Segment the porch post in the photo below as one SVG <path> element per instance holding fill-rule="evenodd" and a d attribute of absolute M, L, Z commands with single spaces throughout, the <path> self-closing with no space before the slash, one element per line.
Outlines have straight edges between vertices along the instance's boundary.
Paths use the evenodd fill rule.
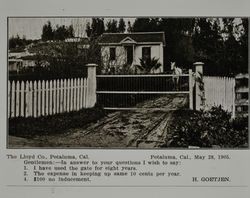
<path fill-rule="evenodd" d="M 196 62 L 193 64 L 195 67 L 195 94 L 195 110 L 201 110 L 204 104 L 202 103 L 204 103 L 203 98 L 204 100 L 204 91 L 203 73 L 203 67 L 204 63 L 202 62 Z"/>
<path fill-rule="evenodd" d="M 133 59 L 132 64 L 134 64 L 135 58 L 135 45 L 133 43 Z"/>
<path fill-rule="evenodd" d="M 86 108 L 91 108 L 95 106 L 96 102 L 96 67 L 99 65 L 95 64 L 88 64 L 86 65 L 87 69 L 87 85 L 86 89 L 87 93 L 86 98 Z"/>

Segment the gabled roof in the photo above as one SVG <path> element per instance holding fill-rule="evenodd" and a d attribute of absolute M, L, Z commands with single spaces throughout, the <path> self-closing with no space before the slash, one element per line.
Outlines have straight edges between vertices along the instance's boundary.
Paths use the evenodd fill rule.
<path fill-rule="evenodd" d="M 136 41 L 132 39 L 128 36 L 128 37 L 125 38 L 121 41 L 119 42 L 124 44 L 129 43 L 138 43 Z"/>
<path fill-rule="evenodd" d="M 115 44 L 122 44 L 125 40 L 129 39 L 139 44 L 142 43 L 163 43 L 164 47 L 165 45 L 165 37 L 164 32 L 134 32 L 132 33 L 103 33 L 101 37 L 100 38 L 99 43 L 100 45 Z"/>

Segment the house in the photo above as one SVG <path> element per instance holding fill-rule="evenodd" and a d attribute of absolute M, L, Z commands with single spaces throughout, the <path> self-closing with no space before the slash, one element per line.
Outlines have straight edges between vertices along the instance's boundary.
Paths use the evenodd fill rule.
<path fill-rule="evenodd" d="M 101 55 L 102 73 L 106 73 L 112 71 L 112 73 L 119 73 L 119 71 L 123 71 L 127 68 L 135 73 L 140 73 L 140 69 L 141 61 L 146 61 L 150 59 L 157 59 L 161 65 L 158 69 L 153 69 L 149 72 L 154 73 L 159 73 L 163 72 L 163 49 L 165 45 L 165 37 L 164 32 L 137 32 L 133 33 L 103 33 L 98 42 L 101 48 Z"/>
<path fill-rule="evenodd" d="M 23 66 L 23 61 L 19 59 L 17 59 L 11 58 L 13 59 L 9 59 L 8 70 L 10 73 L 19 73 Z"/>
<path fill-rule="evenodd" d="M 18 72 L 24 68 L 31 68 L 36 66 L 36 57 L 34 53 L 29 53 L 28 50 L 24 50 L 26 51 L 18 52 L 14 52 L 16 53 L 10 52 L 8 53 L 9 61 L 9 71 L 11 72 L 13 72 L 20 73 Z"/>

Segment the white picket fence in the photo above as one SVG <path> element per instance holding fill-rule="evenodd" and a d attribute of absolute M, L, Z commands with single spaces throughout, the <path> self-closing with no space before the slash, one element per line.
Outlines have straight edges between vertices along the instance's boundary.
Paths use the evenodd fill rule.
<path fill-rule="evenodd" d="M 223 109 L 227 111 L 232 113 L 232 116 L 236 115 L 235 114 L 235 80 L 234 78 L 224 77 L 211 77 L 205 76 L 203 80 L 204 80 L 205 100 L 205 108 L 209 108 L 212 106 L 219 106 L 221 105 Z"/>
<path fill-rule="evenodd" d="M 65 112 L 76 111 L 88 107 L 88 87 L 88 82 L 87 78 L 76 78 L 72 79 L 68 79 L 39 81 L 32 81 L 22 82 L 16 81 L 8 82 L 8 118 L 19 117 L 36 117 L 56 114 Z"/>

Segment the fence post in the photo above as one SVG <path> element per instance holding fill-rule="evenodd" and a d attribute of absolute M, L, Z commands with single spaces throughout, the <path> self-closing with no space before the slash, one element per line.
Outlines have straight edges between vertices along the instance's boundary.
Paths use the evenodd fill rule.
<path fill-rule="evenodd" d="M 202 101 L 202 98 L 204 98 L 204 91 L 203 89 L 202 91 L 202 86 L 204 90 L 204 86 L 205 85 L 201 83 L 205 83 L 203 81 L 203 67 L 204 63 L 200 62 L 196 62 L 193 64 L 195 68 L 195 83 L 196 81 L 195 90 L 195 110 L 199 110 L 202 109 L 204 101 Z"/>
<path fill-rule="evenodd" d="M 192 69 L 189 69 L 189 107 L 192 111 L 193 109 L 193 80 Z"/>
<path fill-rule="evenodd" d="M 96 102 L 96 71 L 97 64 L 88 64 L 86 65 L 87 69 L 87 91 L 86 104 L 86 108 L 91 108 L 95 106 Z"/>

